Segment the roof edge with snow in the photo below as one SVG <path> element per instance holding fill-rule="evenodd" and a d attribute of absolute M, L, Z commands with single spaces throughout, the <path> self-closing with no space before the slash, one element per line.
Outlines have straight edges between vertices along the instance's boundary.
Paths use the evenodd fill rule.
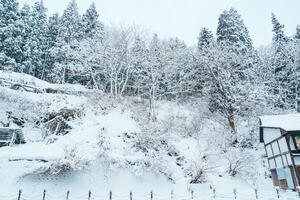
<path fill-rule="evenodd" d="M 285 130 L 286 131 L 295 131 L 300 130 L 300 113 L 295 113 L 293 114 L 272 115 L 259 116 L 260 122 L 260 126 L 263 127 L 267 127 L 280 128 Z"/>

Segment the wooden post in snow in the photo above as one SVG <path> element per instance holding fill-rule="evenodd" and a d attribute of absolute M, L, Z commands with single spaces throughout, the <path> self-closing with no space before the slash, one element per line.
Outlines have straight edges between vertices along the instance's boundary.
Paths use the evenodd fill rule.
<path fill-rule="evenodd" d="M 235 187 L 233 190 L 234 195 L 234 199 L 238 198 L 237 197 L 237 191 Z"/>
<path fill-rule="evenodd" d="M 21 194 L 22 192 L 20 188 L 18 195 L 18 200 L 22 199 L 21 198 Z"/>
<path fill-rule="evenodd" d="M 91 200 L 91 190 L 89 190 L 88 196 L 88 200 Z"/>
<path fill-rule="evenodd" d="M 175 199 L 174 198 L 174 192 L 175 191 L 171 190 L 171 200 Z"/>
<path fill-rule="evenodd" d="M 213 188 L 213 197 L 215 200 L 216 196 L 216 190 L 217 189 Z"/>
<path fill-rule="evenodd" d="M 109 200 L 112 200 L 112 191 L 110 189 L 109 196 Z"/>
<path fill-rule="evenodd" d="M 255 199 L 258 199 L 258 191 L 256 187 L 255 190 Z"/>
<path fill-rule="evenodd" d="M 153 191 L 151 189 L 150 195 L 150 199 L 153 200 Z"/>
<path fill-rule="evenodd" d="M 279 199 L 280 198 L 279 191 L 279 187 L 276 187 L 277 198 Z"/>
<path fill-rule="evenodd" d="M 132 191 L 130 191 L 130 200 L 132 200 Z"/>
<path fill-rule="evenodd" d="M 45 200 L 46 193 L 46 189 L 44 189 L 43 194 L 43 200 Z"/>
<path fill-rule="evenodd" d="M 69 200 L 69 195 L 70 191 L 69 190 L 67 191 L 66 200 Z"/>

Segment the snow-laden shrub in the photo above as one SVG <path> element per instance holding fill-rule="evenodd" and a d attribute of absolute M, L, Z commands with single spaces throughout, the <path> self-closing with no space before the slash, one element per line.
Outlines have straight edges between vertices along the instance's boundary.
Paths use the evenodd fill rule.
<path fill-rule="evenodd" d="M 238 174 L 252 174 L 253 176 L 253 169 L 255 169 L 256 160 L 252 152 L 241 148 L 236 148 L 232 147 L 231 149 L 230 147 L 224 155 L 228 165 L 228 174 L 231 176 L 235 176 Z"/>
<path fill-rule="evenodd" d="M 207 155 L 206 157 L 205 153 L 200 153 L 197 160 L 194 160 L 190 161 L 189 165 L 185 172 L 190 178 L 190 183 L 195 184 L 201 183 L 205 183 L 207 180 L 208 164 Z"/>
<path fill-rule="evenodd" d="M 85 169 L 90 165 L 90 160 L 87 159 L 82 156 L 81 155 L 78 150 L 77 146 L 75 145 L 76 146 L 66 147 L 64 150 L 64 156 L 63 158 L 45 163 L 40 169 L 38 169 L 36 173 L 40 175 L 61 175 L 68 172 L 73 171 L 77 171 Z"/>

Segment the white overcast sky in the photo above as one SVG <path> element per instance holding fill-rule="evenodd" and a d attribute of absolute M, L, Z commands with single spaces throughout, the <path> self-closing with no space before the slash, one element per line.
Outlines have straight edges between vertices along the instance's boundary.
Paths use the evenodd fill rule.
<path fill-rule="evenodd" d="M 300 25 L 300 0 L 94 0 L 102 20 L 105 24 L 112 25 L 141 25 L 145 28 L 149 29 L 153 32 L 157 32 L 161 38 L 173 37 L 177 36 L 191 45 L 196 44 L 198 34 L 201 27 L 209 27 L 215 34 L 219 15 L 224 10 L 233 7 L 237 9 L 242 16 L 254 42 L 255 46 L 265 45 L 271 42 L 272 36 L 272 29 L 270 17 L 273 11 L 276 15 L 281 23 L 285 24 L 285 28 L 286 34 L 290 35 L 294 34 L 297 23 Z M 44 4 L 48 9 L 48 15 L 57 12 L 61 14 L 65 8 L 69 1 L 67 0 L 44 0 Z M 80 13 L 84 12 L 91 4 L 92 0 L 77 0 Z M 37 0 L 19 0 L 21 5 L 25 3 L 32 4 Z"/>

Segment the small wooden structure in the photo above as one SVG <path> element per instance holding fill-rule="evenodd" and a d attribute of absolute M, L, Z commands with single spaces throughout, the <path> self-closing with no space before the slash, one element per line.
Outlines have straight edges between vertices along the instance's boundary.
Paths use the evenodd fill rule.
<path fill-rule="evenodd" d="M 274 185 L 284 189 L 294 189 L 298 186 L 300 186 L 300 124 L 300 114 L 288 114 L 284 115 L 274 115 L 264 116 L 260 117 L 260 142 L 265 144 L 264 145 Z"/>
<path fill-rule="evenodd" d="M 25 143 L 25 139 L 24 137 L 21 129 L 5 128 L 0 128 L 0 147 L 7 146 L 11 146 L 17 144 L 23 144 Z"/>

